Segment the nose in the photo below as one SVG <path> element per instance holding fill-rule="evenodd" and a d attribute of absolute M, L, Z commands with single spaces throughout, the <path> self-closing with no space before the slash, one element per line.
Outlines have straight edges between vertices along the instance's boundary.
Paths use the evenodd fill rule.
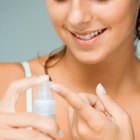
<path fill-rule="evenodd" d="M 71 5 L 71 9 L 69 11 L 68 18 L 68 22 L 73 25 L 77 25 L 90 22 L 91 21 L 93 17 L 91 12 L 90 11 L 90 5 L 84 2 L 86 1 L 84 0 L 83 1 L 82 3 L 81 0 L 77 1 L 79 0 L 75 1 L 75 4 L 74 1 Z"/>

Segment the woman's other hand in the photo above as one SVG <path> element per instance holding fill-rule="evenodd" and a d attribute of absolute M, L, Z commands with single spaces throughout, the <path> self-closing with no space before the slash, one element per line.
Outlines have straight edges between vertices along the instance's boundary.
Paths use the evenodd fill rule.
<path fill-rule="evenodd" d="M 109 96 L 104 88 L 101 84 L 98 84 L 96 91 L 97 97 L 94 96 L 96 95 L 90 95 L 86 93 L 78 94 L 75 93 L 69 89 L 63 86 L 58 84 L 53 84 L 52 89 L 56 92 L 70 104 L 69 119 L 69 125 L 71 133 L 73 137 L 73 139 L 78 140 L 134 140 L 134 134 L 131 119 L 127 113 Z"/>
<path fill-rule="evenodd" d="M 58 132 L 60 132 L 57 124 L 56 121 L 45 116 L 42 116 L 38 114 L 34 113 L 25 113 L 27 112 L 20 113 L 16 113 L 16 108 L 15 110 L 16 104 L 16 103 L 21 93 L 34 86 L 36 86 L 48 80 L 48 76 L 44 75 L 46 76 L 39 76 L 28 78 L 13 82 L 9 87 L 0 102 L 0 139 L 3 140 L 29 140 L 50 140 L 59 139 L 60 137 Z"/>

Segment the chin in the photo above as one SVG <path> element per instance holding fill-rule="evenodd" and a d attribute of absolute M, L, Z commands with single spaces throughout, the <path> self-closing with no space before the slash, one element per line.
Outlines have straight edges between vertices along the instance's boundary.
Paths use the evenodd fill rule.
<path fill-rule="evenodd" d="M 103 55 L 95 54 L 97 55 L 91 54 L 93 55 L 89 54 L 85 55 L 80 54 L 82 55 L 79 54 L 77 55 L 75 55 L 75 57 L 79 62 L 83 64 L 92 65 L 102 63 L 105 59 L 106 57 Z"/>

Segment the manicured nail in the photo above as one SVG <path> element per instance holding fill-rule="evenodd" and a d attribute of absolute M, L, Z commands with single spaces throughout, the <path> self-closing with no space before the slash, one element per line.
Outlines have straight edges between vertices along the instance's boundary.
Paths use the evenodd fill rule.
<path fill-rule="evenodd" d="M 60 130 L 59 130 L 57 134 L 58 134 L 59 138 L 63 138 L 64 136 L 64 132 Z"/>
<path fill-rule="evenodd" d="M 60 89 L 58 85 L 54 83 L 52 83 L 51 89 L 58 93 L 60 92 Z"/>
<path fill-rule="evenodd" d="M 106 90 L 105 89 L 101 83 L 99 83 L 96 88 L 96 92 L 100 94 L 107 94 Z"/>
<path fill-rule="evenodd" d="M 48 81 L 49 80 L 49 76 L 47 75 L 40 75 L 38 78 L 42 81 Z"/>

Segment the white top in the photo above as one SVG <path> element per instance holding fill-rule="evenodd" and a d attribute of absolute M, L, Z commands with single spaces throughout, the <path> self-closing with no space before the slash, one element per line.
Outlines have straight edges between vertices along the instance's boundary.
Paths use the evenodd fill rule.
<path fill-rule="evenodd" d="M 31 88 L 27 90 L 26 99 L 26 108 L 27 112 L 32 112 L 32 88 Z M 28 62 L 24 61 L 26 62 L 23 62 L 21 63 L 23 67 L 25 72 L 25 76 L 26 78 L 31 77 L 32 73 L 31 75 L 31 70 Z"/>

